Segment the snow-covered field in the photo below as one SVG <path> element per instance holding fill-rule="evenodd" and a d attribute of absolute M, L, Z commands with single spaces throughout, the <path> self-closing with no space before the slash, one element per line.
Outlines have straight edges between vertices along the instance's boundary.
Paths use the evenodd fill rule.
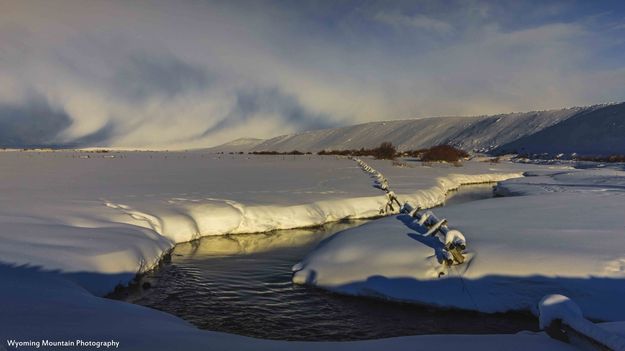
<path fill-rule="evenodd" d="M 333 157 L 303 156 L 271 157 L 221 156 L 196 153 L 88 153 L 56 152 L 50 153 L 11 152 L 1 154 L 0 192 L 3 200 L 0 206 L 1 239 L 0 259 L 7 264 L 25 264 L 70 272 L 94 272 L 110 274 L 114 281 L 116 275 L 123 275 L 123 279 L 155 264 L 163 253 L 177 243 L 207 235 L 258 232 L 316 225 L 345 218 L 377 216 L 386 199 L 354 162 Z M 504 179 L 520 174 L 520 166 L 499 166 L 500 171 L 493 172 L 483 163 L 470 163 L 461 168 L 434 167 L 413 169 L 391 167 L 387 161 L 390 176 L 397 177 L 397 192 L 411 194 L 432 205 L 442 202 L 446 191 L 464 182 Z M 104 294 L 118 283 L 113 281 L 104 284 L 89 281 L 80 283 L 95 294 Z M 450 175 L 451 171 L 468 175 Z"/>
<path fill-rule="evenodd" d="M 372 180 L 351 160 L 317 156 L 251 157 L 197 153 L 133 152 L 89 153 L 65 151 L 61 152 L 0 152 L 0 300 L 0 339 L 21 341 L 46 339 L 61 340 L 118 340 L 122 349 L 221 349 L 376 349 L 385 348 L 414 350 L 416 344 L 424 348 L 453 349 L 470 344 L 477 349 L 499 349 L 501 345 L 509 345 L 511 349 L 570 349 L 540 333 L 494 336 L 423 336 L 351 343 L 298 343 L 267 341 L 199 330 L 176 317 L 142 307 L 100 298 L 120 283 L 126 283 L 138 272 L 149 268 L 176 243 L 207 235 L 264 231 L 314 225 L 337 219 L 376 216 L 387 200 L 380 190 L 372 187 Z M 398 197 L 431 206 L 442 202 L 445 192 L 464 183 L 500 180 L 520 176 L 525 169 L 539 172 L 547 167 L 502 163 L 467 162 L 464 167 L 438 166 L 393 167 L 389 161 L 367 161 L 387 177 Z M 601 246 L 594 251 L 612 257 L 604 277 L 623 273 L 618 258 L 613 254 L 619 242 L 606 242 L 613 231 L 602 223 L 613 218 L 607 215 L 591 219 L 589 224 L 601 223 Z M 480 248 L 471 227 L 466 206 L 445 211 L 452 223 L 462 225 L 472 250 Z M 375 223 L 390 223 L 372 241 L 383 244 L 378 250 L 395 245 L 395 216 Z M 370 255 L 371 262 L 401 262 L 405 256 L 398 252 L 380 256 Z M 354 261 L 349 259 L 336 263 L 336 275 L 354 282 L 354 276 L 344 275 Z M 427 253 L 412 239 L 402 250 L 409 248 L 415 258 Z M 322 251 L 310 255 L 302 274 L 323 263 L 316 259 Z M 586 250 L 572 254 L 583 262 L 599 262 Z M 349 231 L 326 243 L 323 251 L 357 232 Z M 319 282 L 333 272 L 319 270 L 315 281 Z M 373 263 L 356 267 L 362 271 L 377 269 Z M 511 191 L 525 184 L 509 182 L 505 184 Z M 502 218 L 514 210 L 495 212 L 494 218 Z M 604 196 L 608 200 L 619 195 L 615 192 Z M 460 213 L 465 213 L 466 222 L 461 222 Z M 498 210 L 498 205 L 481 210 Z M 580 266 L 572 276 L 584 271 Z M 601 206 L 598 200 L 588 206 Z M 496 250 L 486 245 L 484 250 Z"/>
<path fill-rule="evenodd" d="M 463 232 L 468 242 L 468 261 L 446 270 L 436 259 L 443 245 L 438 239 L 419 235 L 426 231 L 407 215 L 392 216 L 340 233 L 320 246 L 296 267 L 294 282 L 312 284 L 348 294 L 365 295 L 443 306 L 490 312 L 513 310 L 527 310 L 535 312 L 538 302 L 545 294 L 558 293 L 568 296 L 579 304 L 587 317 L 610 321 L 625 319 L 625 305 L 622 300 L 625 294 L 625 219 L 623 208 L 625 201 L 625 172 L 618 169 L 592 169 L 588 170 L 555 170 L 528 172 L 531 176 L 504 181 L 497 188 L 498 194 L 519 196 L 488 199 L 437 209 L 436 214 L 449 220 L 450 226 Z"/>

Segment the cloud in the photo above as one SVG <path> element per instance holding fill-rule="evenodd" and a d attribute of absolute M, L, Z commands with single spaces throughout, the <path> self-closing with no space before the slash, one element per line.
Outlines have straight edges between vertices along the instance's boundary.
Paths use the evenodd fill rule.
<path fill-rule="evenodd" d="M 153 56 L 145 54 L 136 55 L 128 57 L 126 62 L 115 70 L 111 80 L 111 88 L 119 97 L 133 102 L 142 101 L 156 96 L 163 99 L 171 99 L 191 91 L 198 91 L 207 90 L 212 80 L 209 73 L 201 67 L 184 62 L 174 56 Z"/>
<path fill-rule="evenodd" d="M 50 107 L 46 102 L 39 98 L 30 98 L 27 103 L 16 105 L 4 104 L 0 106 L 0 147 L 16 148 L 25 147 L 33 147 L 56 146 L 55 142 L 58 135 L 71 124 L 71 120 L 69 116 L 62 111 L 58 111 Z"/>
<path fill-rule="evenodd" d="M 0 144 L 39 144 L 168 148 L 207 147 L 241 137 L 268 137 L 286 133 L 378 120 L 421 116 L 480 114 L 551 108 L 622 100 L 625 95 L 625 58 L 623 13 L 585 2 L 572 2 L 543 5 L 537 1 L 455 1 L 285 2 L 268 0 L 249 2 L 227 1 L 97 1 L 58 0 L 53 6 L 41 1 L 0 0 L 0 110 L 3 114 Z"/>
<path fill-rule="evenodd" d="M 376 14 L 375 19 L 381 22 L 394 26 L 406 26 L 441 34 L 447 34 L 453 32 L 454 28 L 450 23 L 420 14 L 416 14 L 411 16 L 399 13 L 392 13 L 383 12 Z"/>
<path fill-rule="evenodd" d="M 201 137 L 208 136 L 227 128 L 247 123 L 249 120 L 263 116 L 266 118 L 282 119 L 284 123 L 290 123 L 299 127 L 305 130 L 328 128 L 334 125 L 330 117 L 322 114 L 314 114 L 308 111 L 292 96 L 286 95 L 277 89 L 263 88 L 265 89 L 244 89 L 236 93 L 236 100 L 232 108 L 227 115 L 216 124 L 207 129 L 202 133 Z"/>

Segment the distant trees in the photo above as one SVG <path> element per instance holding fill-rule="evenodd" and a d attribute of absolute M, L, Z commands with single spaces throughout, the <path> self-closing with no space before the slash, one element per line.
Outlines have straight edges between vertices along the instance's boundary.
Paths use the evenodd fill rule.
<path fill-rule="evenodd" d="M 309 152 L 306 152 L 306 153 L 298 151 L 299 150 L 295 150 L 287 152 L 269 151 L 256 151 L 248 152 L 248 154 L 259 155 L 309 155 L 313 153 Z"/>
<path fill-rule="evenodd" d="M 318 155 L 329 155 L 352 156 L 372 156 L 378 159 L 394 159 L 398 155 L 396 147 L 390 142 L 383 142 L 377 148 L 367 149 L 363 148 L 359 149 L 345 150 L 323 150 L 318 152 Z"/>
<path fill-rule="evenodd" d="M 373 152 L 373 156 L 378 159 L 393 159 L 395 158 L 397 154 L 397 150 L 395 146 L 390 142 L 382 142 L 379 147 L 372 150 Z"/>
<path fill-rule="evenodd" d="M 362 148 L 358 149 L 336 150 L 322 150 L 316 154 L 321 155 L 355 156 L 357 157 L 372 156 L 378 159 L 384 159 L 393 160 L 397 157 L 402 156 L 414 157 L 425 162 L 445 162 L 454 163 L 470 155 L 465 151 L 450 145 L 439 145 L 425 149 L 410 150 L 398 152 L 396 147 L 390 142 L 382 142 L 378 147 L 369 149 Z M 249 152 L 250 154 L 263 155 L 302 155 L 305 153 L 295 150 L 289 152 L 267 151 L 259 151 Z M 308 151 L 306 154 L 310 154 Z"/>

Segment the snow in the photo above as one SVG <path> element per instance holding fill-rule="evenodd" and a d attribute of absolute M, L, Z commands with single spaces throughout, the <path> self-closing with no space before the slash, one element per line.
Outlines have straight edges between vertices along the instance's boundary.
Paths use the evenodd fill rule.
<path fill-rule="evenodd" d="M 606 106 L 590 112 L 585 111 L 563 121 L 532 134 L 528 134 L 497 149 L 496 152 L 510 152 L 515 151 L 523 153 L 547 153 L 554 155 L 559 153 L 577 153 L 583 155 L 612 155 L 625 153 L 625 140 L 622 136 L 625 132 L 625 102 Z"/>
<path fill-rule="evenodd" d="M 552 294 L 544 297 L 539 304 L 539 321 L 541 329 L 553 328 L 552 323 L 557 320 L 561 321 L 576 332 L 606 347 L 611 350 L 625 350 L 625 337 L 618 335 L 624 333 L 625 329 L 620 329 L 620 333 L 616 333 L 601 326 L 599 326 L 584 318 L 582 311 L 572 300 L 565 296 L 557 294 Z M 567 337 L 573 339 L 573 334 Z"/>
<path fill-rule="evenodd" d="M 488 199 L 434 210 L 437 216 L 448 219 L 450 228 L 461 230 L 468 242 L 466 263 L 447 268 L 439 263 L 437 257 L 443 245 L 440 239 L 421 236 L 427 231 L 407 215 L 388 217 L 338 234 L 313 251 L 299 265 L 293 279 L 296 283 L 311 284 L 342 293 L 377 297 L 432 305 L 490 312 L 525 310 L 537 313 L 536 307 L 543 295 L 557 293 L 568 296 L 578 303 L 589 318 L 611 321 L 625 320 L 625 304 L 621 301 L 625 291 L 625 236 L 623 230 L 625 223 L 622 208 L 625 198 L 623 183 L 625 172 L 616 169 L 552 170 L 529 172 L 536 176 L 507 180 L 498 185 L 498 190 L 523 196 Z"/>
<path fill-rule="evenodd" d="M 0 152 L 0 193 L 3 200 L 0 205 L 0 258 L 3 262 L 20 265 L 25 264 L 70 272 L 91 271 L 120 275 L 124 277 L 153 266 L 164 252 L 178 242 L 188 241 L 204 235 L 259 232 L 317 225 L 345 218 L 361 218 L 377 216 L 387 200 L 380 190 L 375 188 L 354 162 L 343 158 L 311 156 L 258 157 L 236 156 L 215 156 L 202 153 L 165 153 L 143 152 L 92 153 L 66 152 Z M 397 193 L 434 206 L 442 202 L 446 191 L 466 182 L 502 179 L 520 175 L 525 165 L 502 165 L 494 172 L 486 164 L 469 162 L 465 167 L 455 168 L 435 167 L 396 168 L 388 162 L 372 162 L 386 170 L 398 182 Z M 111 290 L 117 282 L 106 285 L 85 283 L 86 288 L 99 295 Z"/>
<path fill-rule="evenodd" d="M 511 350 L 555 350 L 570 351 L 574 349 L 541 333 L 522 333 L 514 335 L 446 335 L 416 336 L 354 342 L 290 342 L 255 339 L 241 336 L 201 330 L 176 317 L 144 307 L 96 297 L 60 276 L 30 268 L 0 266 L 0 275 L 3 279 L 3 288 L 0 292 L 1 299 L 12 303 L 3 303 L 0 308 L 0 345 L 10 350 L 5 342 L 9 340 L 21 341 L 46 339 L 55 340 L 85 340 L 102 341 L 113 340 L 120 343 L 119 350 L 321 350 L 379 350 L 384 348 L 396 350 L 434 349 L 443 350 L 455 350 L 461 347 L 466 350 L 498 350 L 504 344 Z"/>
<path fill-rule="evenodd" d="M 605 152 L 605 148 L 599 149 L 600 145 L 609 145 L 613 151 L 615 146 L 623 147 L 621 133 L 623 122 L 622 113 L 614 115 L 612 109 L 623 109 L 624 104 L 569 108 L 558 110 L 523 112 L 491 116 L 461 117 L 440 117 L 374 122 L 338 128 L 308 131 L 296 134 L 284 135 L 258 142 L 251 143 L 247 149 L 238 147 L 236 151 L 290 151 L 295 150 L 317 152 L 321 150 L 339 150 L 377 147 L 383 142 L 391 142 L 401 150 L 418 149 L 441 144 L 452 144 L 467 150 L 476 150 L 483 152 L 494 150 L 516 150 L 520 152 L 527 148 L 535 152 L 552 152 L 559 149 L 566 150 L 573 148 L 578 152 L 599 150 Z M 217 151 L 232 151 L 232 142 L 211 149 Z M 596 120 L 602 120 L 601 126 L 595 125 L 588 128 L 588 124 Z M 533 136 L 540 132 L 545 133 L 539 138 Z M 593 138 L 586 138 L 584 134 L 592 133 Z M 610 141 L 598 136 L 610 136 Z M 574 138 L 565 133 L 574 134 Z M 615 123 L 620 129 L 614 127 Z"/>
<path fill-rule="evenodd" d="M 9 152 L 0 154 L 0 290 L 0 340 L 67 339 L 118 340 L 122 349 L 145 350 L 182 348 L 186 350 L 228 349 L 245 350 L 270 349 L 328 349 L 333 350 L 390 348 L 400 350 L 413 350 L 416 344 L 425 348 L 454 349 L 471 344 L 476 349 L 498 349 L 503 343 L 513 349 L 571 349 L 541 333 L 489 336 L 421 336 L 349 343 L 299 343 L 268 341 L 199 330 L 176 317 L 154 310 L 98 297 L 110 291 L 118 284 L 128 282 L 136 273 L 151 268 L 174 244 L 201 236 L 249 232 L 314 225 L 338 219 L 376 216 L 388 200 L 354 162 L 343 158 L 308 156 L 259 157 L 210 155 L 200 152 L 64 152 Z M 448 165 L 393 167 L 389 161 L 366 160 L 388 179 L 398 197 L 429 206 L 440 205 L 446 192 L 464 183 L 498 180 L 520 175 L 523 171 L 543 169 L 539 166 L 503 163 L 496 166 L 481 162 L 467 162 L 463 168 Z M 405 255 L 386 254 L 388 261 L 401 261 Z M 347 252 L 342 259 L 346 263 L 360 252 Z M 392 238 L 393 226 L 382 229 Z M 392 217 L 375 223 L 396 219 Z M 471 246 L 475 239 L 469 235 Z"/>
<path fill-rule="evenodd" d="M 583 319 L 583 313 L 577 304 L 567 297 L 559 294 L 553 294 L 544 296 L 539 303 L 539 325 L 542 330 L 548 327 L 556 320 L 571 321 Z"/>
<path fill-rule="evenodd" d="M 251 138 L 239 138 L 224 144 L 215 147 L 199 150 L 196 151 L 217 152 L 227 152 L 225 153 L 234 152 L 242 152 L 247 151 L 252 149 L 264 141 L 263 139 Z"/>
<path fill-rule="evenodd" d="M 508 180 L 497 185 L 496 193 L 503 196 L 510 195 L 537 195 L 549 193 L 571 193 L 584 194 L 614 192 L 620 193 L 625 190 L 625 173 L 622 169 L 622 165 L 616 164 L 610 167 L 587 169 L 545 170 L 531 171 L 525 172 L 525 177 L 512 180 Z"/>

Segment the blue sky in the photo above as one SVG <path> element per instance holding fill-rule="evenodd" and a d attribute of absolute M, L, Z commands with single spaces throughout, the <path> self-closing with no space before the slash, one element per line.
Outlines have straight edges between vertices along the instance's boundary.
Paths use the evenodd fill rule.
<path fill-rule="evenodd" d="M 91 1 L 87 0 L 17 1 L 0 0 L 0 146 L 30 145 L 107 146 L 165 148 L 209 147 L 240 137 L 268 137 L 292 132 L 380 120 L 435 116 L 489 114 L 584 105 L 625 100 L 625 1 L 250 1 Z"/>

